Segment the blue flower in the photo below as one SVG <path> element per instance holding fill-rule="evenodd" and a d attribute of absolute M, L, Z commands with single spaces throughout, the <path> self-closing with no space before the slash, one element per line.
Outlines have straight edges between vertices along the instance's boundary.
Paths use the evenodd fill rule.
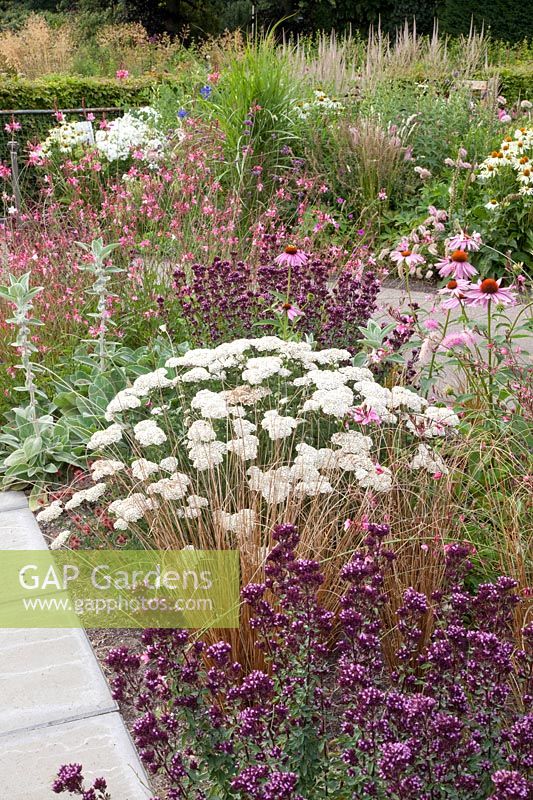
<path fill-rule="evenodd" d="M 180 108 L 177 113 L 177 115 L 179 119 L 183 119 L 187 117 L 188 116 L 188 112 L 183 108 Z"/>
<path fill-rule="evenodd" d="M 209 98 L 212 92 L 212 87 L 208 85 L 204 85 L 200 90 L 200 95 L 205 99 Z"/>

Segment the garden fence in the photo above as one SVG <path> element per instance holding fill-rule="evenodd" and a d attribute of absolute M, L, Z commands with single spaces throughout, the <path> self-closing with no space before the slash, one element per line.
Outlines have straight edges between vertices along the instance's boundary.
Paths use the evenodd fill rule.
<path fill-rule="evenodd" d="M 0 110 L 0 162 L 6 164 L 11 168 L 12 176 L 12 192 L 15 202 L 15 206 L 19 209 L 24 198 L 29 198 L 35 193 L 36 185 L 31 172 L 26 166 L 28 143 L 37 143 L 45 139 L 51 128 L 57 125 L 56 114 L 61 113 L 67 121 L 86 120 L 89 113 L 95 116 L 95 125 L 102 118 L 113 118 L 123 114 L 124 110 L 117 107 L 106 107 L 92 108 L 81 107 L 62 109 L 32 109 Z M 19 122 L 22 130 L 12 133 L 6 131 L 6 125 L 12 121 Z"/>

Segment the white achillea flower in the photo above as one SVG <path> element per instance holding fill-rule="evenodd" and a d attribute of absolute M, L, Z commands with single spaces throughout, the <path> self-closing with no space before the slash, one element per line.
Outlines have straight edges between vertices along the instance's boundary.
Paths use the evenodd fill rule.
<path fill-rule="evenodd" d="M 111 400 L 106 409 L 105 418 L 107 421 L 112 422 L 115 414 L 125 411 L 140 407 L 141 403 L 140 399 L 136 395 L 132 393 L 127 389 L 121 391 Z"/>
<path fill-rule="evenodd" d="M 226 531 L 233 532 L 240 536 L 246 536 L 252 534 L 257 521 L 257 516 L 254 510 L 245 508 L 233 514 L 220 510 L 213 512 L 213 517 L 221 526 Z"/>
<path fill-rule="evenodd" d="M 252 385 L 257 385 L 261 383 L 274 375 L 282 373 L 282 361 L 280 357 L 274 356 L 249 358 L 246 362 L 246 367 L 242 374 L 242 379 L 246 382 Z"/>
<path fill-rule="evenodd" d="M 188 367 L 208 367 L 213 360 L 214 359 L 213 350 L 205 348 L 191 349 L 183 356 L 169 358 L 165 363 L 165 367 L 169 368 Z"/>
<path fill-rule="evenodd" d="M 102 459 L 93 462 L 90 466 L 91 474 L 93 481 L 96 482 L 102 478 L 114 475 L 125 468 L 125 464 L 118 460 L 106 459 Z"/>
<path fill-rule="evenodd" d="M 203 367 L 195 367 L 180 375 L 180 381 L 184 383 L 194 383 L 213 379 L 213 375 L 209 371 Z"/>
<path fill-rule="evenodd" d="M 373 381 L 374 380 L 372 372 L 369 369 L 365 368 L 349 366 L 344 366 L 346 367 L 341 367 L 338 371 L 342 374 L 346 376 L 347 380 L 353 381 L 355 382 L 367 380 Z"/>
<path fill-rule="evenodd" d="M 312 482 L 319 479 L 321 476 L 319 470 L 313 465 L 303 459 L 299 460 L 297 456 L 294 463 L 290 468 L 290 476 L 292 481 L 307 481 Z"/>
<path fill-rule="evenodd" d="M 253 490 L 259 491 L 268 504 L 276 504 L 284 502 L 289 495 L 292 487 L 291 480 L 291 471 L 289 467 L 282 467 L 263 472 L 258 467 L 253 467 L 248 471 L 249 481 L 249 487 Z"/>
<path fill-rule="evenodd" d="M 252 387 L 245 385 L 241 385 L 232 390 L 226 390 L 221 392 L 221 396 L 225 399 L 230 407 L 230 413 L 234 414 L 234 409 L 235 405 L 246 406 L 254 405 L 266 397 L 272 394 L 271 390 L 265 387 Z"/>
<path fill-rule="evenodd" d="M 211 419 L 221 419 L 228 416 L 228 404 L 224 397 L 219 393 L 211 391 L 207 390 L 200 390 L 195 396 L 191 402 L 191 408 L 198 410 L 204 418 Z"/>
<path fill-rule="evenodd" d="M 200 471 L 210 469 L 223 463 L 225 453 L 227 447 L 225 443 L 218 441 L 193 444 L 189 449 L 189 457 L 194 468 Z"/>
<path fill-rule="evenodd" d="M 334 390 L 344 385 L 348 380 L 348 376 L 345 375 L 338 371 L 330 370 L 315 370 L 317 369 L 308 371 L 307 377 L 311 383 L 315 385 L 318 390 Z"/>
<path fill-rule="evenodd" d="M 103 495 L 107 490 L 107 483 L 99 483 L 85 490 L 85 501 L 91 503 L 97 502 Z"/>
<path fill-rule="evenodd" d="M 392 400 L 391 404 L 392 408 L 397 408 L 403 406 L 412 411 L 421 412 L 427 407 L 428 403 L 425 399 L 413 391 L 401 386 L 394 386 L 391 391 Z"/>
<path fill-rule="evenodd" d="M 444 475 L 449 472 L 447 467 L 440 455 L 424 444 L 419 444 L 417 453 L 416 454 L 409 465 L 411 469 L 415 470 L 424 469 L 433 474 L 440 473 Z"/>
<path fill-rule="evenodd" d="M 69 501 L 65 505 L 65 510 L 72 510 L 80 506 L 84 502 L 94 503 L 100 499 L 106 491 L 107 487 L 107 483 L 98 483 L 86 489 L 74 493 Z"/>
<path fill-rule="evenodd" d="M 92 450 L 100 449 L 113 444 L 117 443 L 122 440 L 122 428 L 118 423 L 114 423 L 106 429 L 94 433 L 91 437 L 87 445 L 87 449 Z"/>
<path fill-rule="evenodd" d="M 58 518 L 63 513 L 63 509 L 61 501 L 55 500 L 47 507 L 39 512 L 36 516 L 37 521 L 42 522 L 50 522 Z"/>
<path fill-rule="evenodd" d="M 294 490 L 295 495 L 302 495 L 308 497 L 312 497 L 324 494 L 330 494 L 334 491 L 333 487 L 327 479 L 320 475 L 316 479 L 308 478 L 296 484 Z"/>
<path fill-rule="evenodd" d="M 136 480 L 152 481 L 145 500 L 177 502 L 172 511 L 177 517 L 192 521 L 199 517 L 201 507 L 187 502 L 187 494 L 198 481 L 205 483 L 204 471 L 217 469 L 216 480 L 227 489 L 227 497 L 250 491 L 259 495 L 242 504 L 261 507 L 321 496 L 327 504 L 331 495 L 340 503 L 348 487 L 375 492 L 388 491 L 392 485 L 391 471 L 376 462 L 378 453 L 371 437 L 363 435 L 364 414 L 375 410 L 384 425 L 397 425 L 422 438 L 448 428 L 450 409 L 427 408 L 427 400 L 401 385 L 390 390 L 379 385 L 366 368 L 350 366 L 347 350 L 313 351 L 310 343 L 285 342 L 277 337 L 264 337 L 193 350 L 166 363 L 170 374 L 165 367 L 143 376 L 131 387 L 132 405 L 155 388 L 162 408 L 176 395 L 171 389 L 180 383 L 180 414 L 175 434 L 184 439 L 184 446 L 174 455 L 152 461 L 135 457 L 127 469 L 133 489 Z M 145 445 L 166 441 L 166 435 L 151 415 L 152 403 L 140 403 L 144 420 L 133 429 Z M 92 473 L 97 477 L 124 469 L 122 462 L 100 459 Z M 130 388 L 118 394 L 110 413 L 130 402 Z M 126 505 L 126 513 L 116 513 L 116 530 L 133 523 L 126 515 L 131 512 Z M 225 390 L 214 391 L 223 373 Z M 111 429 L 111 436 L 123 436 L 119 426 Z M 189 485 L 175 479 L 185 471 Z M 194 381 L 210 381 L 214 382 L 200 389 Z M 298 391 L 287 392 L 290 385 L 298 386 Z M 331 436 L 327 447 L 317 447 Z M 161 455 L 171 452 L 168 442 Z M 398 469 L 405 469 L 404 460 L 399 460 Z M 98 436 L 109 437 L 109 432 L 99 432 Z M 349 417 L 351 431 L 344 424 Z M 396 437 L 400 448 L 403 437 Z M 278 379 L 291 374 L 288 381 Z M 225 482 L 240 481 L 239 485 Z M 244 470 L 248 479 L 242 480 Z"/>
<path fill-rule="evenodd" d="M 162 415 L 164 412 L 170 408 L 170 404 L 166 404 L 164 405 L 151 408 L 150 411 L 151 415 L 156 416 Z"/>
<path fill-rule="evenodd" d="M 347 432 L 338 432 L 333 434 L 331 438 L 331 442 L 339 447 L 343 451 L 347 453 L 352 453 L 356 454 L 361 453 L 369 453 L 372 446 L 372 438 L 356 431 L 349 431 Z"/>
<path fill-rule="evenodd" d="M 187 438 L 192 444 L 213 441 L 216 439 L 216 434 L 211 423 L 204 420 L 195 420 L 189 428 L 187 432 Z"/>
<path fill-rule="evenodd" d="M 112 502 L 108 508 L 109 512 L 127 522 L 135 522 L 143 518 L 146 512 L 151 510 L 155 510 L 158 506 L 157 502 L 147 497 L 141 493 L 134 493 L 124 499 L 119 499 Z"/>
<path fill-rule="evenodd" d="M 294 418 L 289 416 L 280 416 L 276 410 L 271 410 L 266 412 L 261 423 L 262 429 L 267 431 L 271 440 L 277 440 L 285 438 L 291 435 L 300 422 Z"/>
<path fill-rule="evenodd" d="M 196 495 L 189 495 L 187 499 L 187 504 L 188 502 L 189 507 L 199 510 L 203 508 L 207 508 L 209 505 L 208 499 L 202 496 Z"/>
<path fill-rule="evenodd" d="M 332 470 L 336 468 L 337 453 L 329 448 L 323 448 L 317 449 L 305 443 L 300 443 L 295 448 L 298 455 L 294 460 L 294 465 L 301 464 L 312 466 L 318 469 Z"/>
<path fill-rule="evenodd" d="M 353 404 L 354 396 L 352 390 L 346 386 L 341 386 L 334 390 L 318 390 L 314 392 L 311 399 L 324 414 L 341 419 L 345 417 L 348 410 Z M 315 409 L 309 405 L 310 401 L 307 401 L 304 405 L 303 411 Z"/>
<path fill-rule="evenodd" d="M 416 415 L 406 420 L 406 428 L 417 435 L 427 438 L 440 437 L 444 436 L 448 433 L 454 433 L 460 422 L 458 417 L 451 408 L 445 407 L 428 406 L 425 410 L 423 414 Z"/>
<path fill-rule="evenodd" d="M 154 446 L 160 445 L 167 441 L 166 433 L 159 427 L 155 421 L 151 420 L 143 420 L 135 425 L 133 429 L 135 438 L 143 447 Z"/>
<path fill-rule="evenodd" d="M 146 480 L 153 474 L 159 471 L 159 465 L 156 463 L 143 458 L 132 461 L 131 466 L 132 475 L 139 480 Z"/>
<path fill-rule="evenodd" d="M 49 545 L 50 550 L 57 550 L 64 546 L 68 541 L 71 535 L 71 531 L 67 529 L 60 532 Z"/>
<path fill-rule="evenodd" d="M 163 459 L 160 461 L 159 465 L 161 469 L 167 472 L 176 472 L 179 463 L 177 458 L 171 456 Z"/>
<path fill-rule="evenodd" d="M 379 466 L 373 465 L 373 470 L 369 470 L 364 478 L 359 480 L 359 485 L 363 488 L 369 488 L 379 492 L 387 492 L 391 490 L 392 486 L 392 476 L 391 472 L 388 468 Z"/>
<path fill-rule="evenodd" d="M 285 342 L 277 336 L 265 336 L 260 338 L 249 340 L 251 345 L 259 352 L 274 352 L 282 350 L 289 344 Z"/>
<path fill-rule="evenodd" d="M 142 397 L 147 395 L 155 389 L 164 389 L 172 386 L 172 380 L 167 377 L 167 372 L 166 368 L 160 368 L 154 371 L 137 377 L 132 386 L 127 390 L 138 397 Z"/>
<path fill-rule="evenodd" d="M 344 361 L 350 361 L 352 357 L 351 353 L 347 350 L 334 348 L 315 351 L 312 354 L 312 359 L 316 364 L 327 365 L 335 365 Z"/>
<path fill-rule="evenodd" d="M 115 522 L 113 526 L 115 530 L 127 530 L 129 527 L 129 522 L 126 520 L 122 518 L 118 518 Z"/>
<path fill-rule="evenodd" d="M 337 465 L 340 470 L 347 472 L 354 472 L 357 480 L 361 480 L 366 476 L 367 472 L 373 468 L 373 463 L 365 452 L 351 452 L 342 450 L 337 453 Z"/>
<path fill-rule="evenodd" d="M 255 433 L 256 429 L 256 425 L 247 420 L 240 417 L 232 420 L 231 424 L 233 429 L 233 432 L 236 437 L 242 437 L 251 434 Z M 243 414 L 245 409 L 242 409 Z"/>
<path fill-rule="evenodd" d="M 176 512 L 178 517 L 188 519 L 197 519 L 200 515 L 200 511 L 196 508 L 190 507 L 178 508 Z"/>
<path fill-rule="evenodd" d="M 226 444 L 227 451 L 232 453 L 243 460 L 243 461 L 255 459 L 257 457 L 259 445 L 259 439 L 255 435 L 247 434 L 242 437 L 230 440 Z"/>
<path fill-rule="evenodd" d="M 168 478 L 164 478 L 155 483 L 149 484 L 146 489 L 148 495 L 159 494 L 166 500 L 176 500 L 183 499 L 186 495 L 191 481 L 190 477 L 182 473 L 174 473 Z"/>
<path fill-rule="evenodd" d="M 354 390 L 364 398 L 362 405 L 366 410 L 370 409 L 376 412 L 380 419 L 380 421 L 393 424 L 397 423 L 397 418 L 390 410 L 393 406 L 393 400 L 392 393 L 389 389 L 382 387 L 374 381 L 361 380 L 354 384 Z"/>

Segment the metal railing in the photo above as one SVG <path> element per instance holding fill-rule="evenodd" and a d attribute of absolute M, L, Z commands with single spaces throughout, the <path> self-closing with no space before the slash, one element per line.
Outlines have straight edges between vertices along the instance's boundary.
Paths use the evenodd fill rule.
<path fill-rule="evenodd" d="M 109 115 L 115 117 L 124 113 L 124 109 L 117 107 L 83 107 L 55 109 L 7 109 L 0 110 L 0 162 L 6 161 L 11 171 L 12 185 L 11 191 L 16 209 L 20 210 L 24 196 L 29 195 L 35 188 L 35 182 L 31 181 L 29 186 L 26 181 L 27 172 L 22 164 L 27 143 L 32 141 L 37 143 L 45 138 L 56 121 L 51 119 L 59 113 L 71 121 L 81 118 L 86 119 L 88 114 L 94 114 L 96 118 Z M 17 121 L 26 119 L 27 123 L 22 123 L 22 129 L 16 136 L 14 132 L 6 132 L 5 125 L 13 119 Z"/>

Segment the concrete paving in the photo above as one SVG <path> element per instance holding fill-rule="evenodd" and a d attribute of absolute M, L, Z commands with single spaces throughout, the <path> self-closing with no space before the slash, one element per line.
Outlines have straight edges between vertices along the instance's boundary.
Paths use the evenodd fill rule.
<path fill-rule="evenodd" d="M 445 321 L 447 311 L 440 308 L 439 297 L 434 291 L 425 291 L 413 290 L 408 294 L 406 290 L 401 288 L 385 287 L 380 290 L 377 300 L 378 306 L 377 319 L 393 321 L 388 315 L 388 307 L 405 309 L 405 314 L 409 311 L 408 306 L 410 299 L 427 312 L 431 318 L 441 323 Z M 506 315 L 513 321 L 520 315 L 519 324 L 525 324 L 528 318 L 533 316 L 533 306 L 529 305 L 531 298 L 527 297 L 522 299 L 518 304 L 505 310 Z M 477 307 L 469 307 L 468 316 L 472 323 L 479 321 L 486 321 L 487 313 L 485 309 Z M 449 332 L 465 327 L 459 322 L 460 308 L 451 310 Z M 519 346 L 529 353 L 533 353 L 533 336 L 519 340 Z"/>
<path fill-rule="evenodd" d="M 100 776 L 106 777 L 112 800 L 146 800 L 153 795 L 134 746 L 84 631 L 80 629 L 0 629 L 0 797 L 12 800 L 52 800 L 57 796 L 50 789 L 58 767 L 64 763 L 82 763 L 88 781 Z M 0 492 L 0 550 L 27 549 L 46 550 L 46 543 L 22 493 Z"/>

